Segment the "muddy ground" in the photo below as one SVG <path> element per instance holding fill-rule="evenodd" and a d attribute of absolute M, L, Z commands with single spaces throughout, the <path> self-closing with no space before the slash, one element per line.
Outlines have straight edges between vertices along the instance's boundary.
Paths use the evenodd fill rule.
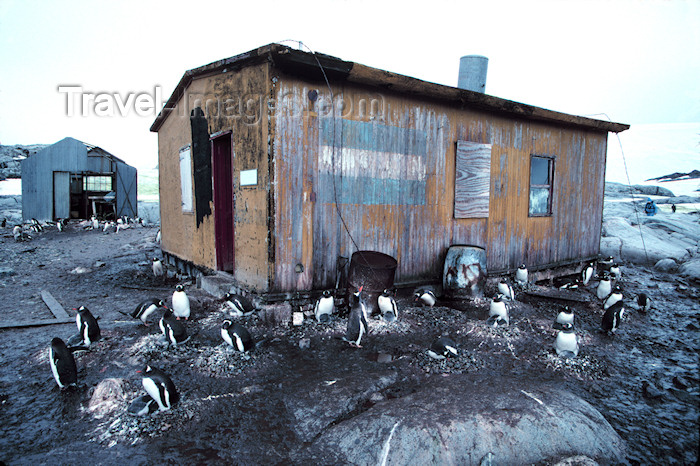
<path fill-rule="evenodd" d="M 292 419 L 290 397 L 302 398 L 316 387 L 350 375 L 382 376 L 387 382 L 327 423 L 335 424 L 372 407 L 375 402 L 407 395 L 438 376 L 517 384 L 519 380 L 535 380 L 551 388 L 571 391 L 596 407 L 626 442 L 628 464 L 695 464 L 697 460 L 699 384 L 698 361 L 699 299 L 697 284 L 683 282 L 672 276 L 629 265 L 623 267 L 622 285 L 631 312 L 614 338 L 600 334 L 601 305 L 593 298 L 594 288 L 572 293 L 584 302 L 568 302 L 575 311 L 583 348 L 577 360 L 563 361 L 552 353 L 555 332 L 550 325 L 565 302 L 520 294 L 511 311 L 511 327 L 499 329 L 485 327 L 488 301 L 443 303 L 432 309 L 415 308 L 407 295 L 399 299 L 400 320 L 393 324 L 372 320 L 369 335 L 360 350 L 333 337 L 343 333 L 346 321 L 342 314 L 325 326 L 308 320 L 300 327 L 274 325 L 255 315 L 241 319 L 255 337 L 266 342 L 249 355 L 232 352 L 222 344 L 218 328 L 225 314 L 220 302 L 195 287 L 191 281 L 173 277 L 165 280 L 152 277 L 148 258 L 160 254 L 155 239 L 157 228 L 136 228 L 111 235 L 70 226 L 65 233 L 49 228 L 29 242 L 15 242 L 9 229 L 0 230 L 0 295 L 4 304 L 0 324 L 53 318 L 39 293 L 46 289 L 68 310 L 85 305 L 99 318 L 103 338 L 88 352 L 77 353 L 79 389 L 61 392 L 53 379 L 46 355 L 50 340 L 57 335 L 65 340 L 76 333 L 75 324 L 68 324 L 0 330 L 0 426 L 0 460 L 8 464 L 73 464 L 81 459 L 103 464 L 207 463 L 212 464 L 327 464 L 338 460 L 332 452 L 311 451 L 310 440 L 319 432 L 300 428 L 299 418 Z M 185 283 L 193 303 L 193 319 L 187 324 L 192 340 L 174 349 L 161 345 L 156 324 L 145 328 L 119 312 L 130 312 L 140 301 L 153 297 L 169 298 L 176 283 Z M 146 362 L 161 368 L 172 377 L 183 399 L 173 410 L 141 419 L 125 413 L 129 402 L 144 392 L 137 372 Z M 436 363 L 425 355 L 430 342 L 442 333 L 452 336 L 461 347 L 459 359 Z M 109 377 L 119 388 L 100 405 L 95 398 L 95 387 Z M 638 312 L 632 299 L 643 290 L 653 298 L 655 307 L 646 315 Z M 542 459 L 544 465 L 557 459 Z"/>

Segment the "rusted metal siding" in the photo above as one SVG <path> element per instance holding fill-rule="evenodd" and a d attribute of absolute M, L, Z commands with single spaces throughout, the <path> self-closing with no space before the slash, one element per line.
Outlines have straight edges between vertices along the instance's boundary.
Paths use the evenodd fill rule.
<path fill-rule="evenodd" d="M 322 98 L 312 103 L 307 96 L 311 89 L 328 98 L 325 88 L 277 72 L 277 102 L 287 102 L 274 113 L 275 209 L 275 266 L 274 289 L 287 291 L 334 286 L 338 255 L 348 257 L 357 249 L 370 249 L 388 254 L 398 259 L 397 282 L 439 278 L 446 249 L 453 244 L 469 244 L 486 248 L 489 271 L 508 271 L 525 262 L 536 268 L 597 254 L 600 230 L 606 134 L 515 119 L 399 95 L 378 92 L 359 86 L 334 87 L 334 95 L 344 97 L 344 107 L 337 111 L 335 125 Z M 487 219 L 454 219 L 455 147 L 458 140 L 492 145 L 490 203 Z M 556 156 L 552 217 L 528 217 L 530 154 Z M 380 96 L 380 112 L 361 112 L 362 102 Z M 329 132 L 335 126 L 335 144 L 329 142 Z M 337 214 L 336 197 L 345 226 Z M 345 230 L 346 226 L 357 244 L 353 244 Z"/>
<path fill-rule="evenodd" d="M 211 214 L 205 215 L 198 228 L 195 213 L 182 212 L 180 204 L 180 169 L 178 161 L 179 149 L 193 142 L 189 116 L 192 109 L 199 107 L 204 110 L 210 135 L 224 131 L 231 131 L 232 146 L 232 179 L 234 195 L 235 249 L 234 278 L 257 291 L 267 291 L 270 277 L 268 242 L 268 197 L 270 186 L 267 133 L 267 103 L 269 92 L 266 65 L 258 65 L 232 72 L 199 78 L 192 81 L 158 130 L 159 140 L 159 169 L 162 247 L 165 252 L 203 267 L 216 269 L 214 218 L 216 213 L 210 201 Z M 258 185 L 240 187 L 240 170 L 258 169 Z"/>

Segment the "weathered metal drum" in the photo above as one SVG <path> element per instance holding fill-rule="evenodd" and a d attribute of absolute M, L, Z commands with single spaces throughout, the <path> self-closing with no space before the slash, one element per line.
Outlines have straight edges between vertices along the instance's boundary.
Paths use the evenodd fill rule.
<path fill-rule="evenodd" d="M 394 279 L 397 266 L 397 260 L 390 256 L 376 251 L 357 251 L 352 254 L 348 276 L 349 294 L 362 287 L 363 289 L 363 301 L 367 307 L 367 310 L 370 315 L 378 312 L 378 307 L 377 300 L 380 294 L 386 289 L 393 287 Z"/>
<path fill-rule="evenodd" d="M 486 252 L 484 248 L 466 245 L 454 245 L 449 248 L 445 259 L 443 275 L 443 292 L 445 297 L 456 299 L 470 297 L 483 297 L 487 275 L 486 260 Z"/>

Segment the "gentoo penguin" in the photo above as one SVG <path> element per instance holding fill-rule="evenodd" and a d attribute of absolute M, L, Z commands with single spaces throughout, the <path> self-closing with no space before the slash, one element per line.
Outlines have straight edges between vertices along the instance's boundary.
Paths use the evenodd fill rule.
<path fill-rule="evenodd" d="M 99 229 L 99 222 L 95 216 L 93 215 L 91 218 L 92 228 L 95 230 Z"/>
<path fill-rule="evenodd" d="M 150 395 L 146 394 L 139 397 L 132 401 L 127 410 L 128 413 L 137 416 L 144 416 L 156 412 L 159 408 L 158 404 Z"/>
<path fill-rule="evenodd" d="M 157 233 L 155 238 L 155 242 L 160 244 L 161 242 L 161 230 L 159 229 Z"/>
<path fill-rule="evenodd" d="M 513 288 L 507 282 L 505 278 L 501 278 L 500 282 L 498 284 L 498 292 L 503 295 L 506 299 L 515 300 L 515 296 Z"/>
<path fill-rule="evenodd" d="M 501 326 L 505 326 L 509 325 L 509 315 L 508 310 L 504 301 L 503 302 L 503 297 L 500 293 L 495 295 L 490 304 L 489 311 L 489 317 L 487 320 L 487 325 L 495 327 Z"/>
<path fill-rule="evenodd" d="M 152 298 L 154 299 L 147 300 L 140 303 L 130 314 L 133 318 L 141 319 L 145 326 L 150 325 L 147 321 L 150 316 L 159 308 L 167 308 L 165 302 L 156 298 Z"/>
<path fill-rule="evenodd" d="M 567 306 L 563 310 L 559 312 L 553 325 L 553 329 L 563 329 L 565 325 L 570 324 L 573 328 L 574 324 L 574 314 L 572 310 Z"/>
<path fill-rule="evenodd" d="M 526 264 L 521 264 L 517 270 L 516 271 L 515 276 L 515 280 L 519 285 L 524 286 L 528 283 L 528 271 L 525 265 Z"/>
<path fill-rule="evenodd" d="M 651 304 L 652 304 L 651 300 L 647 295 L 647 294 L 642 292 L 638 295 L 637 299 L 637 303 L 639 307 L 639 311 L 643 313 L 646 313 L 651 308 Z"/>
<path fill-rule="evenodd" d="M 155 256 L 152 260 L 152 270 L 155 277 L 160 277 L 164 275 L 163 265 L 161 260 L 156 257 Z"/>
<path fill-rule="evenodd" d="M 93 341 L 94 342 L 100 339 L 101 333 L 97 320 L 85 306 L 82 306 L 77 309 L 76 322 L 83 345 L 89 347 Z"/>
<path fill-rule="evenodd" d="M 616 303 L 607 309 L 604 314 L 602 320 L 601 324 L 602 330 L 608 333 L 608 334 L 613 333 L 614 334 L 621 323 L 625 310 L 623 304 L 622 300 Z"/>
<path fill-rule="evenodd" d="M 325 323 L 329 321 L 331 316 L 334 312 L 335 309 L 334 298 L 329 290 L 324 290 L 322 295 L 316 302 L 314 309 L 314 314 L 317 321 Z"/>
<path fill-rule="evenodd" d="M 159 322 L 159 326 L 167 341 L 171 344 L 175 346 L 188 340 L 186 328 L 179 320 L 174 317 L 172 310 L 167 309 Z"/>
<path fill-rule="evenodd" d="M 234 317 L 239 317 L 251 315 L 255 310 L 255 308 L 251 301 L 246 297 L 239 294 L 231 293 L 226 293 L 224 297 L 225 302 Z"/>
<path fill-rule="evenodd" d="M 348 319 L 347 330 L 343 340 L 347 341 L 352 346 L 360 348 L 360 344 L 363 337 L 368 331 L 367 314 L 366 308 L 361 298 L 362 287 L 350 296 L 350 314 Z"/>
<path fill-rule="evenodd" d="M 582 277 L 582 282 L 584 286 L 587 286 L 589 282 L 593 276 L 595 271 L 595 268 L 593 262 L 589 262 L 583 269 L 581 273 Z"/>
<path fill-rule="evenodd" d="M 168 410 L 179 401 L 179 395 L 172 380 L 161 370 L 147 365 L 143 370 L 138 372 L 142 373 L 142 384 L 148 395 L 156 401 L 161 411 Z"/>
<path fill-rule="evenodd" d="M 255 347 L 255 342 L 246 328 L 239 324 L 233 324 L 232 321 L 227 319 L 223 323 L 221 329 L 221 335 L 224 341 L 235 349 L 241 352 L 246 352 Z"/>
<path fill-rule="evenodd" d="M 610 270 L 610 274 L 611 274 L 613 279 L 618 280 L 621 278 L 621 270 L 619 264 L 615 263 L 611 266 Z"/>
<path fill-rule="evenodd" d="M 72 353 L 61 338 L 53 338 L 49 350 L 49 360 L 52 372 L 57 384 L 62 390 L 70 386 L 77 386 L 77 367 Z"/>
<path fill-rule="evenodd" d="M 616 285 L 611 292 L 606 298 L 603 305 L 603 310 L 607 309 L 623 298 L 622 291 L 619 285 Z"/>
<path fill-rule="evenodd" d="M 428 350 L 428 354 L 431 358 L 435 359 L 440 360 L 450 357 L 457 356 L 457 346 L 453 340 L 445 336 L 441 336 L 432 342 L 430 349 Z"/>
<path fill-rule="evenodd" d="M 398 317 L 398 310 L 393 291 L 386 288 L 378 298 L 378 305 L 380 312 L 382 316 L 387 322 L 391 322 L 395 321 Z"/>
<path fill-rule="evenodd" d="M 182 285 L 177 285 L 175 291 L 172 296 L 172 309 L 175 316 L 179 321 L 183 317 L 186 321 L 190 316 L 190 304 L 189 299 Z"/>
<path fill-rule="evenodd" d="M 22 238 L 22 227 L 18 225 L 16 225 L 13 229 L 13 236 L 15 240 L 16 241 L 20 241 Z"/>
<path fill-rule="evenodd" d="M 559 332 L 558 332 L 555 343 L 555 348 L 557 355 L 567 358 L 572 358 L 577 356 L 579 352 L 578 338 L 574 331 L 573 325 L 567 322 Z"/>
<path fill-rule="evenodd" d="M 608 256 L 606 259 L 602 259 L 598 260 L 598 267 L 599 271 L 609 272 L 614 262 L 614 258 L 612 256 Z"/>
<path fill-rule="evenodd" d="M 435 294 L 430 290 L 418 289 L 414 295 L 414 302 L 420 302 L 422 306 L 428 306 L 432 308 L 436 303 L 437 300 Z"/>
<path fill-rule="evenodd" d="M 598 298 L 602 300 L 609 296 L 612 290 L 611 281 L 609 275 L 603 274 L 598 285 L 596 293 Z"/>

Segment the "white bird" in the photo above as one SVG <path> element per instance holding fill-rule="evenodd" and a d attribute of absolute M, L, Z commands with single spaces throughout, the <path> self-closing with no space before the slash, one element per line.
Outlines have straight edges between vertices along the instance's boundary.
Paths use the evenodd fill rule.
<path fill-rule="evenodd" d="M 99 222 L 95 216 L 94 215 L 91 217 L 92 227 L 92 228 L 96 230 L 99 229 Z"/>
<path fill-rule="evenodd" d="M 528 281 L 528 271 L 525 265 L 526 264 L 521 264 L 519 268 L 516 270 L 515 277 L 516 283 L 517 283 L 522 286 L 526 285 Z"/>
<path fill-rule="evenodd" d="M 502 278 L 498 284 L 498 291 L 507 299 L 511 300 L 515 300 L 515 294 L 513 288 L 507 282 L 505 278 Z"/>
<path fill-rule="evenodd" d="M 607 297 L 604 302 L 603 308 L 606 310 L 615 304 L 623 298 L 622 291 L 620 287 L 617 284 L 612 291 Z"/>
<path fill-rule="evenodd" d="M 155 277 L 160 277 L 164 275 L 164 271 L 162 261 L 156 257 L 155 256 L 152 260 L 152 270 Z"/>
<path fill-rule="evenodd" d="M 182 285 L 177 285 L 176 290 L 173 294 L 172 299 L 172 309 L 174 314 L 179 321 L 183 317 L 186 321 L 190 316 L 190 302 L 188 297 Z"/>
<path fill-rule="evenodd" d="M 426 305 L 432 308 L 436 303 L 436 297 L 434 293 L 430 290 L 418 289 L 414 295 L 414 302 L 420 302 L 422 306 Z"/>
<path fill-rule="evenodd" d="M 586 265 L 582 271 L 582 281 L 585 287 L 586 286 L 587 286 L 594 273 L 594 266 L 593 262 L 590 262 L 590 263 Z"/>
<path fill-rule="evenodd" d="M 579 352 L 579 343 L 577 335 L 574 333 L 573 326 L 570 323 L 564 324 L 563 329 L 558 332 L 555 343 L 555 348 L 557 355 L 568 358 L 572 358 L 577 356 Z"/>
<path fill-rule="evenodd" d="M 335 310 L 335 306 L 334 299 L 330 291 L 331 290 L 324 290 L 322 295 L 317 301 L 314 308 L 314 313 L 315 317 L 318 322 L 328 322 L 331 316 Z"/>
<path fill-rule="evenodd" d="M 601 277 L 601 278 L 596 291 L 598 299 L 602 300 L 609 296 L 612 290 L 612 287 L 610 277 L 606 274 Z"/>
<path fill-rule="evenodd" d="M 487 320 L 487 324 L 494 327 L 503 326 L 509 325 L 509 315 L 507 307 L 505 303 L 501 294 L 497 294 L 492 300 L 490 304 L 489 311 L 489 317 Z"/>
<path fill-rule="evenodd" d="M 16 225 L 13 229 L 13 234 L 15 241 L 20 241 L 22 236 L 22 227 L 21 227 L 18 225 Z"/>
<path fill-rule="evenodd" d="M 386 288 L 378 298 L 378 305 L 380 312 L 382 316 L 386 321 L 391 322 L 395 321 L 398 317 L 398 308 L 392 291 Z"/>

